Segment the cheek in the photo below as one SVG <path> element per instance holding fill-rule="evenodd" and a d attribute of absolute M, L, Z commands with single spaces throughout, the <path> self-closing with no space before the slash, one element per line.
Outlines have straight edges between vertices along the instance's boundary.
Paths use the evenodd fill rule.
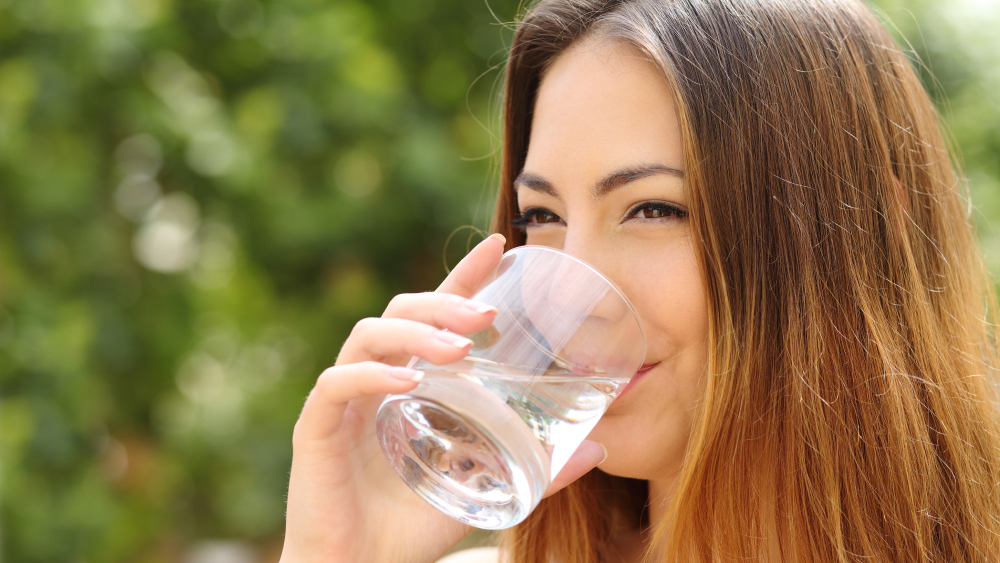
<path fill-rule="evenodd" d="M 628 291 L 643 319 L 647 340 L 647 360 L 662 362 L 647 374 L 618 410 L 614 406 L 600 422 L 589 438 L 602 442 L 609 450 L 609 459 L 600 467 L 606 472 L 616 475 L 647 479 L 673 473 L 680 467 L 698 402 L 701 396 L 708 357 L 707 340 L 708 325 L 704 286 L 693 249 L 687 244 L 638 263 L 629 278 Z"/>
<path fill-rule="evenodd" d="M 535 227 L 527 230 L 525 244 L 534 245 L 545 246 L 558 249 L 563 249 L 565 244 L 565 239 L 566 229 L 555 227 Z"/>
<path fill-rule="evenodd" d="M 630 256 L 627 275 L 623 276 L 623 288 L 629 295 L 643 320 L 649 352 L 654 353 L 674 344 L 698 342 L 707 336 L 707 315 L 706 292 L 694 250 L 690 240 L 686 238 L 657 253 L 647 252 L 640 256 Z M 659 360 L 663 358 L 656 357 L 651 360 Z"/>

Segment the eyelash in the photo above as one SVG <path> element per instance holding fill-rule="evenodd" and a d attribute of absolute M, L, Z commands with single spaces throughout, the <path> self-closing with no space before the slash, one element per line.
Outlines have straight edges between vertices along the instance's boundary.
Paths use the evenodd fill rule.
<path fill-rule="evenodd" d="M 679 207 L 668 203 L 656 201 L 646 201 L 637 205 L 630 210 L 627 217 L 631 217 L 636 214 L 647 209 L 665 212 L 665 216 L 645 218 L 649 220 L 670 218 L 668 217 L 672 216 L 682 219 L 687 216 L 687 212 Z M 541 207 L 530 207 L 521 213 L 521 214 L 509 223 L 516 228 L 522 230 L 534 225 L 542 225 L 547 223 L 541 223 L 531 222 L 531 218 L 541 215 L 547 214 L 557 217 L 559 216 L 546 209 Z"/>

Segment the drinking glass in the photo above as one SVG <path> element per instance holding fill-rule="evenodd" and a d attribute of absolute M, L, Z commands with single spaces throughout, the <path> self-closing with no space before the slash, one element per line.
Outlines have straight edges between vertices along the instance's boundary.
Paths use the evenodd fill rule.
<path fill-rule="evenodd" d="M 415 357 L 409 366 L 426 372 L 423 380 L 410 392 L 386 396 L 379 409 L 375 423 L 382 450 L 395 470 L 417 494 L 444 513 L 467 524 L 484 529 L 503 529 L 521 522 L 537 505 L 547 487 L 641 365 L 645 356 L 645 339 L 636 311 L 622 291 L 595 268 L 570 255 L 550 247 L 526 245 L 505 252 L 495 270 L 488 275 L 472 299 L 495 306 L 499 311 L 490 327 L 469 336 L 474 342 L 467 357 L 449 365 L 436 365 Z"/>

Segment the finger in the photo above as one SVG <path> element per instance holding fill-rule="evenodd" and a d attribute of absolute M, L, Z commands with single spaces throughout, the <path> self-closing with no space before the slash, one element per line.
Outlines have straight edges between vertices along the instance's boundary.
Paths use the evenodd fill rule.
<path fill-rule="evenodd" d="M 607 456 L 606 448 L 600 443 L 589 440 L 584 440 L 547 488 L 543 497 L 548 497 L 584 475 L 605 460 Z"/>
<path fill-rule="evenodd" d="M 396 295 L 390 302 L 381 318 L 401 318 L 419 322 L 440 328 L 446 328 L 450 331 L 459 334 L 469 334 L 480 331 L 490 325 L 499 311 L 491 305 L 470 300 L 464 297 L 447 293 L 425 292 L 423 293 L 407 293 Z"/>
<path fill-rule="evenodd" d="M 504 250 L 506 239 L 498 232 L 486 238 L 470 251 L 455 267 L 436 291 L 444 293 L 450 293 L 466 297 L 471 297 L 479 287 L 486 275 L 496 267 Z"/>
<path fill-rule="evenodd" d="M 367 395 L 378 394 L 401 393 L 412 390 L 423 376 L 423 372 L 403 367 L 391 366 L 371 361 L 366 361 L 328 368 L 319 377 L 306 402 L 293 433 L 293 444 L 326 438 L 340 426 L 348 401 Z"/>
<path fill-rule="evenodd" d="M 337 366 L 369 360 L 373 360 L 389 364 L 398 364 L 403 363 L 412 356 L 417 356 L 437 365 L 444 365 L 458 361 L 467 355 L 472 344 L 471 340 L 453 332 L 440 330 L 432 326 L 407 319 L 383 318 L 365 318 L 358 322 L 345 342 L 335 364 Z"/>

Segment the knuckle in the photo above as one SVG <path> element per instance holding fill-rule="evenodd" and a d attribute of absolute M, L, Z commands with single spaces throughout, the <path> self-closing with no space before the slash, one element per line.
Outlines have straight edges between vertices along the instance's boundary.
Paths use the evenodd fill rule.
<path fill-rule="evenodd" d="M 351 333 L 352 335 L 365 333 L 374 330 L 378 323 L 379 319 L 372 317 L 366 317 L 359 320 L 354 326 Z"/>
<path fill-rule="evenodd" d="M 389 302 L 382 317 L 389 316 L 399 310 L 405 309 L 413 300 L 414 294 L 408 293 L 402 293 L 394 296 Z"/>
<path fill-rule="evenodd" d="M 320 374 L 310 394 L 322 402 L 341 395 L 349 388 L 363 388 L 373 375 L 377 375 L 389 367 L 377 361 L 367 360 L 340 366 L 329 367 Z"/>
<path fill-rule="evenodd" d="M 451 294 L 461 297 L 464 295 L 471 295 L 473 289 L 470 284 L 468 279 L 464 276 L 460 275 L 454 275 L 460 270 L 456 267 L 446 281 L 449 282 L 450 286 L 446 291 Z"/>
<path fill-rule="evenodd" d="M 451 320 L 466 300 L 465 298 L 454 294 L 443 294 L 441 301 L 441 306 L 435 308 L 432 314 L 433 321 L 439 326 L 447 326 Z"/>
<path fill-rule="evenodd" d="M 359 374 L 370 374 L 377 373 L 387 368 L 385 364 L 371 360 L 367 360 L 358 363 L 357 365 L 359 369 Z"/>
<path fill-rule="evenodd" d="M 316 383 L 314 386 L 313 392 L 321 395 L 326 394 L 339 376 L 339 371 L 338 367 L 329 367 L 322 372 L 317 379 Z"/>
<path fill-rule="evenodd" d="M 426 341 L 422 342 L 418 349 L 411 353 L 412 354 L 430 361 L 436 364 L 450 363 L 456 361 L 464 356 L 463 352 L 458 348 L 442 342 L 432 337 Z"/>
<path fill-rule="evenodd" d="M 331 390 L 332 386 L 344 383 L 345 380 L 362 378 L 366 375 L 377 372 L 385 367 L 384 364 L 371 360 L 366 360 L 348 364 L 326 368 L 319 376 L 314 387 L 314 392 L 321 394 L 325 394 Z"/>
<path fill-rule="evenodd" d="M 301 447 L 305 440 L 304 436 L 306 424 L 301 415 L 294 425 L 292 435 L 292 443 L 293 451 Z"/>
<path fill-rule="evenodd" d="M 402 354 L 412 356 L 414 355 L 419 356 L 424 353 L 425 353 L 428 346 L 425 345 L 423 341 L 413 341 L 409 340 L 402 343 L 401 348 Z"/>
<path fill-rule="evenodd" d="M 432 321 L 436 326 L 445 327 L 449 326 L 455 317 L 454 308 L 439 308 L 432 313 Z M 428 337 L 432 335 L 428 333 Z"/>

